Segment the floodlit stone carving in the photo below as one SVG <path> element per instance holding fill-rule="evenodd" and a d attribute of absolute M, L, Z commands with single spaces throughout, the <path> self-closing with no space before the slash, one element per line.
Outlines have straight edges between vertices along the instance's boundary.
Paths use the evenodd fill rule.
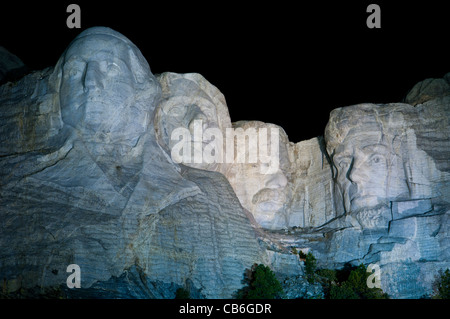
<path fill-rule="evenodd" d="M 155 110 L 161 99 L 161 87 L 139 50 L 124 36 L 110 29 L 99 27 L 85 30 L 71 43 L 54 68 L 28 75 L 18 83 L 20 90 L 7 84 L 0 87 L 2 132 L 0 167 L 1 182 L 0 217 L 2 228 L 0 239 L 0 271 L 4 279 L 4 291 L 14 294 L 20 289 L 27 292 L 38 286 L 40 292 L 50 287 L 59 287 L 69 295 L 105 297 L 173 298 L 177 288 L 187 286 L 194 297 L 229 297 L 242 285 L 240 277 L 248 265 L 261 261 L 262 253 L 252 226 L 228 182 L 221 174 L 177 165 L 157 142 L 153 119 Z M 69 264 L 78 264 L 81 272 L 81 289 L 74 291 L 66 287 L 66 269 Z M 141 286 L 131 286 L 129 279 L 135 275 Z M 110 285 L 114 285 L 114 290 L 103 289 Z"/>
<path fill-rule="evenodd" d="M 223 139 L 219 139 L 219 134 L 224 136 L 226 128 L 231 128 L 231 122 L 225 98 L 221 92 L 201 75 L 196 73 L 182 74 L 167 72 L 157 76 L 162 89 L 162 99 L 158 107 L 154 120 L 159 144 L 163 146 L 170 156 L 173 149 L 180 142 L 179 137 L 176 133 L 181 128 L 187 129 L 189 133 L 189 141 L 181 141 L 181 143 L 189 143 L 190 156 L 187 161 L 182 161 L 186 166 L 209 170 L 223 172 L 225 160 L 223 156 L 224 146 Z M 208 162 L 203 156 L 206 147 L 210 147 L 221 154 L 221 160 Z M 211 130 L 215 133 L 214 137 L 204 135 Z M 200 152 L 200 157 L 196 156 Z"/>
<path fill-rule="evenodd" d="M 325 135 L 328 152 L 332 156 L 334 173 L 337 189 L 335 200 L 337 205 L 342 203 L 346 212 L 356 216 L 363 223 L 370 223 L 372 227 L 386 225 L 391 219 L 391 203 L 415 200 L 424 200 L 431 199 L 448 201 L 448 164 L 441 160 L 449 146 L 448 137 L 448 97 L 438 100 L 430 101 L 427 105 L 413 106 L 406 104 L 391 104 L 385 105 L 363 104 L 332 110 Z M 429 149 L 428 143 L 435 143 L 440 149 Z M 435 160 L 439 161 L 439 169 Z"/>
<path fill-rule="evenodd" d="M 255 219 L 263 228 L 274 229 L 286 227 L 285 215 L 283 208 L 286 202 L 286 194 L 285 190 L 288 181 L 283 171 L 288 169 L 289 162 L 287 150 L 288 142 L 287 136 L 281 128 L 273 124 L 268 124 L 256 121 L 241 121 L 234 123 L 233 127 L 235 130 L 240 129 L 244 132 L 251 133 L 252 131 L 256 134 L 261 132 L 260 130 L 264 128 L 263 134 L 268 134 L 264 147 L 269 151 L 267 155 L 275 151 L 269 146 L 276 144 L 279 161 L 278 169 L 272 172 L 267 172 L 267 168 L 271 164 L 260 160 L 262 159 L 256 156 L 256 161 L 250 162 L 249 156 L 252 146 L 250 146 L 252 139 L 248 138 L 248 143 L 244 144 L 245 152 L 245 160 L 241 162 L 236 161 L 229 166 L 225 175 L 232 186 L 242 205 L 252 213 Z M 270 144 L 272 138 L 270 128 L 275 128 L 278 133 L 279 143 Z M 262 135 L 258 134 L 257 138 L 261 139 Z M 253 142 L 258 143 L 256 137 Z"/>
<path fill-rule="evenodd" d="M 373 264 L 380 272 L 381 288 L 395 298 L 418 298 L 432 291 L 433 278 L 440 270 L 449 268 L 450 164 L 450 110 L 449 73 L 441 79 L 428 79 L 419 83 L 408 93 L 404 103 L 354 105 L 333 110 L 323 136 L 293 144 L 280 126 L 256 121 L 239 121 L 232 124 L 224 97 L 216 87 L 198 74 L 165 73 L 155 76 L 137 47 L 124 36 L 108 28 L 96 27 L 84 31 L 72 42 L 54 67 L 31 73 L 14 83 L 0 85 L 0 271 L 3 281 L 2 294 L 8 297 L 34 297 L 58 290 L 67 297 L 102 298 L 173 298 L 177 289 L 183 287 L 195 298 L 230 298 L 242 285 L 242 274 L 254 263 L 267 263 L 283 281 L 289 297 L 315 295 L 294 287 L 304 279 L 303 263 L 294 251 L 311 251 L 322 268 L 340 268 L 346 265 Z M 220 161 L 183 162 L 174 159 L 173 149 L 182 145 L 173 133 L 178 129 L 185 136 L 194 157 L 197 149 L 214 159 L 220 158 L 203 150 L 224 150 Z M 67 287 L 69 265 L 77 265 L 76 288 Z"/>

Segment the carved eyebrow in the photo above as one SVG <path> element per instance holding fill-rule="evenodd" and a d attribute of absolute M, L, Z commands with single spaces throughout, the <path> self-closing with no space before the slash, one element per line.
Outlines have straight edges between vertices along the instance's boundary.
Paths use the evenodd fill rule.
<path fill-rule="evenodd" d="M 95 51 L 95 56 L 94 61 L 104 61 L 111 60 L 119 66 L 129 68 L 126 62 L 122 59 L 107 51 L 97 51 L 96 53 Z M 63 63 L 65 64 L 63 65 L 70 64 L 76 62 L 84 62 L 82 63 L 90 62 L 86 60 L 86 59 L 79 55 L 73 55 Z"/>
<path fill-rule="evenodd" d="M 123 59 L 119 58 L 118 57 L 108 53 L 106 53 L 106 54 L 98 56 L 95 60 L 108 61 L 108 62 L 110 61 L 115 64 L 121 67 L 126 67 L 128 68 L 127 64 Z"/>
<path fill-rule="evenodd" d="M 347 160 L 351 160 L 352 158 L 353 157 L 349 154 L 342 154 L 335 156 L 334 159 L 339 162 L 346 159 Z"/>
<path fill-rule="evenodd" d="M 126 62 L 119 58 L 115 57 L 112 60 L 112 64 L 114 64 L 120 68 L 122 70 L 126 69 L 130 70 L 130 69 Z"/>
<path fill-rule="evenodd" d="M 81 62 L 85 63 L 85 60 L 81 57 L 77 55 L 73 55 L 67 60 L 65 60 L 63 66 L 76 62 Z"/>
<path fill-rule="evenodd" d="M 389 151 L 388 147 L 386 145 L 380 144 L 372 144 L 374 145 L 369 145 L 362 148 L 362 150 L 366 151 L 381 152 L 385 152 Z"/>

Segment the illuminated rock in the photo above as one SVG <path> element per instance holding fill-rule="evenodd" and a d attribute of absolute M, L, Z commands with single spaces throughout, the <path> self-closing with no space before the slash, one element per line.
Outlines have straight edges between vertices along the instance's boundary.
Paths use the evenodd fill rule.
<path fill-rule="evenodd" d="M 293 144 L 280 126 L 256 121 L 241 121 L 231 124 L 224 97 L 217 88 L 199 74 L 164 73 L 155 77 L 140 51 L 124 36 L 108 28 L 92 28 L 81 33 L 66 50 L 55 67 L 31 73 L 15 83 L 10 82 L 0 86 L 0 269 L 5 296 L 36 296 L 48 289 L 55 289 L 75 298 L 173 298 L 177 289 L 184 286 L 196 298 L 228 298 L 241 287 L 244 271 L 255 263 L 268 264 L 291 290 L 287 296 L 309 295 L 293 285 L 304 277 L 303 263 L 293 249 L 312 252 L 321 268 L 340 268 L 347 264 L 376 264 L 380 267 L 382 289 L 395 298 L 417 298 L 431 293 L 434 277 L 441 269 L 450 268 L 450 161 L 448 74 L 442 79 L 426 80 L 412 89 L 403 103 L 355 105 L 332 110 L 324 136 Z M 268 133 L 264 141 L 257 135 L 257 148 L 237 148 L 230 161 L 222 163 L 177 163 L 173 158 L 172 132 L 179 127 L 190 134 L 195 149 L 196 122 L 202 120 L 202 130 L 215 129 L 227 140 L 227 130 L 252 129 Z M 68 264 L 79 264 L 81 271 L 81 289 L 71 290 L 66 286 Z M 249 156 L 254 150 L 279 150 L 276 157 L 257 158 L 257 162 L 235 160 L 240 155 Z M 220 145 L 218 139 L 200 145 Z M 233 137 L 232 147 L 240 145 Z"/>
<path fill-rule="evenodd" d="M 63 54 L 54 69 L 31 74 L 13 86 L 0 86 L 2 135 L 0 165 L 1 183 L 0 210 L 2 233 L 0 240 L 0 270 L 7 293 L 39 287 L 65 287 L 68 264 L 79 264 L 81 271 L 81 295 L 103 297 L 123 296 L 122 291 L 128 291 L 128 297 L 148 298 L 175 295 L 176 289 L 189 283 L 199 297 L 229 297 L 242 286 L 241 279 L 245 269 L 261 259 L 262 253 L 252 226 L 228 182 L 218 173 L 193 169 L 175 164 L 158 143 L 152 119 L 161 97 L 161 88 L 140 51 L 124 36 L 108 28 L 91 28 L 81 33 Z M 123 274 L 140 272 L 140 282 L 130 283 Z"/>

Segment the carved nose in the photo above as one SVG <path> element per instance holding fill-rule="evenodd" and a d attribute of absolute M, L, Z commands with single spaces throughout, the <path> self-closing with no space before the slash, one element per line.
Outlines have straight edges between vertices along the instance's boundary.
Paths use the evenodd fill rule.
<path fill-rule="evenodd" d="M 355 174 L 356 176 L 358 175 L 356 174 L 355 173 L 355 167 L 351 166 L 348 170 L 346 174 L 348 180 L 350 180 L 352 182 L 356 182 L 355 178 Z"/>
<path fill-rule="evenodd" d="M 367 177 L 364 172 L 362 167 L 358 167 L 357 163 L 355 163 L 355 160 L 354 160 L 347 173 L 347 178 L 353 183 L 359 184 L 363 182 L 364 182 Z"/>
<path fill-rule="evenodd" d="M 85 74 L 84 81 L 84 85 L 85 91 L 90 91 L 104 88 L 103 81 L 103 75 L 100 69 L 98 62 L 92 61 L 87 64 Z"/>

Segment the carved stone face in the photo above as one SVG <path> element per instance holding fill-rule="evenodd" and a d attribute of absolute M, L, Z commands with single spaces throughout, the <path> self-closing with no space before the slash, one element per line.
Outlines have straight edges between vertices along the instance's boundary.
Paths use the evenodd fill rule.
<path fill-rule="evenodd" d="M 335 163 L 338 168 L 338 182 L 343 186 L 346 203 L 350 203 L 351 211 L 366 206 L 375 206 L 386 196 L 386 185 L 388 173 L 387 163 L 390 158 L 390 154 L 386 145 L 380 144 L 381 138 L 379 131 L 368 135 L 364 134 L 365 135 L 351 134 L 338 149 L 335 156 Z"/>
<path fill-rule="evenodd" d="M 259 158 L 256 163 L 234 163 L 229 166 L 226 175 L 242 205 L 253 214 L 256 221 L 264 228 L 274 228 L 278 227 L 277 220 L 280 216 L 277 212 L 282 209 L 286 201 L 286 187 L 288 182 L 287 178 L 281 168 L 287 165 L 288 161 L 286 148 L 287 136 L 284 133 L 280 134 L 279 153 L 279 161 L 281 165 L 274 171 L 268 170 L 270 164 L 262 162 Z M 239 127 L 244 129 L 253 128 L 269 128 L 273 125 L 255 121 L 249 121 L 242 124 L 238 124 L 235 128 Z M 246 148 L 246 158 L 248 158 L 249 152 Z M 266 138 L 269 144 L 272 138 Z"/>
<path fill-rule="evenodd" d="M 336 149 L 333 159 L 337 172 L 337 176 L 336 180 L 340 187 L 343 196 L 345 209 L 347 211 L 356 211 L 363 208 L 371 208 L 387 204 L 389 200 L 397 198 L 408 191 L 402 163 L 401 155 L 396 152 L 392 142 L 394 137 L 384 133 L 378 124 L 370 123 L 350 129 L 343 141 Z"/>
<path fill-rule="evenodd" d="M 136 99 L 143 83 L 151 81 L 152 75 L 149 69 L 142 68 L 136 54 L 130 44 L 114 36 L 106 34 L 90 34 L 76 39 L 68 49 L 63 57 L 62 72 L 60 90 L 60 102 L 63 121 L 77 129 L 82 135 L 95 142 L 120 144 L 134 146 L 142 133 L 145 132 L 148 122 L 151 105 L 146 106 L 141 103 L 136 103 Z"/>
<path fill-rule="evenodd" d="M 285 202 L 286 198 L 284 191 L 287 184 L 287 180 L 281 169 L 273 174 L 261 174 L 261 166 L 266 164 L 259 163 L 253 164 L 233 164 L 228 171 L 227 176 L 237 196 L 240 200 L 242 205 L 252 213 L 256 221 L 262 226 L 270 229 L 276 216 L 276 212 L 282 208 Z"/>
<path fill-rule="evenodd" d="M 190 162 L 183 162 L 186 166 L 215 171 L 220 171 L 220 162 L 209 163 L 203 159 L 198 163 L 194 161 L 194 152 L 204 153 L 206 147 L 212 148 L 223 151 L 223 141 L 218 138 L 210 138 L 206 135 L 211 131 L 215 137 L 223 137 L 225 133 L 225 129 L 231 127 L 231 123 L 224 97 L 217 88 L 210 84 L 204 77 L 199 74 L 179 74 L 166 72 L 162 74 L 159 78 L 163 93 L 163 97 L 155 117 L 155 126 L 160 140 L 169 153 L 177 143 L 179 143 L 178 137 L 173 135 L 174 130 L 182 128 L 188 130 L 192 155 Z"/>

